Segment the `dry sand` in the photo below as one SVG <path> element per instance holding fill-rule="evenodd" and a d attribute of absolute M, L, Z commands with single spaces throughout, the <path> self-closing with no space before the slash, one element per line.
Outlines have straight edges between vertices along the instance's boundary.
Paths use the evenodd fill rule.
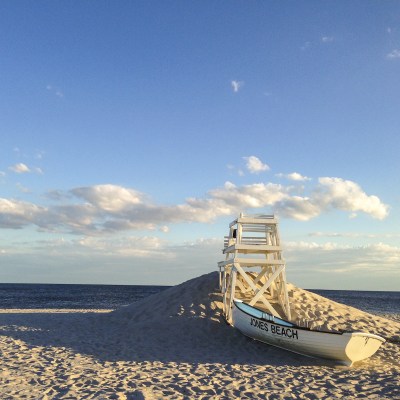
<path fill-rule="evenodd" d="M 304 357 L 248 339 L 224 322 L 221 313 L 221 296 L 217 291 L 218 273 L 210 273 L 169 289 L 131 305 L 109 313 L 80 310 L 59 311 L 0 310 L 1 356 L 0 399 L 262 399 L 400 399 L 400 345 L 386 342 L 373 357 L 349 367 L 338 366 L 330 362 Z M 398 340 L 400 336 L 400 322 L 377 317 L 337 303 L 290 285 L 290 295 L 293 301 L 295 319 L 311 321 L 326 328 L 340 329 L 357 328 Z"/>

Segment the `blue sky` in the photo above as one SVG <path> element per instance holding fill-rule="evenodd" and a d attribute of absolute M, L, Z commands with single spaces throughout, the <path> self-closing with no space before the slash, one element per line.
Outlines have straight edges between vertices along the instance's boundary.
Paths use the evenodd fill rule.
<path fill-rule="evenodd" d="M 1 1 L 0 6 L 0 282 L 173 284 L 215 269 L 229 222 L 240 213 L 275 213 L 279 216 L 289 281 L 308 288 L 400 290 L 399 180 L 400 4 L 396 1 L 309 1 L 305 2 L 117 1 Z"/>

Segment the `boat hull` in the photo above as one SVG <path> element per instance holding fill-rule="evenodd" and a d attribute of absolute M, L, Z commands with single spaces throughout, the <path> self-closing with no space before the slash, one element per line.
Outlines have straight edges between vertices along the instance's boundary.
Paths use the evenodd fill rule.
<path fill-rule="evenodd" d="M 339 363 L 347 365 L 351 365 L 355 362 L 369 357 L 374 354 L 385 340 L 379 336 L 367 333 L 359 332 L 347 332 L 343 333 L 316 331 L 299 327 L 293 324 L 288 323 L 284 325 L 270 321 L 260 317 L 260 311 L 256 309 L 254 313 L 251 313 L 251 306 L 246 305 L 246 313 L 240 303 L 236 299 L 233 303 L 232 318 L 232 325 L 245 335 L 259 341 L 307 356 L 333 360 Z"/>

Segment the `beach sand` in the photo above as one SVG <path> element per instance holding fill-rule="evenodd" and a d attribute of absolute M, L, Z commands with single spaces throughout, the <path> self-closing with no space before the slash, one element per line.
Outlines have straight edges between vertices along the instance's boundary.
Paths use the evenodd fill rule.
<path fill-rule="evenodd" d="M 221 311 L 221 296 L 218 290 L 218 273 L 210 273 L 169 289 L 126 307 L 107 313 L 94 310 L 0 310 L 1 355 L 0 399 L 258 399 L 400 399 L 400 344 L 386 342 L 373 357 L 349 367 L 339 366 L 327 361 L 304 357 L 251 340 L 224 322 Z M 400 322 L 376 316 L 339 304 L 310 292 L 289 285 L 295 319 L 311 321 L 316 325 L 334 329 L 357 329 L 375 333 L 394 340 L 400 340 Z"/>

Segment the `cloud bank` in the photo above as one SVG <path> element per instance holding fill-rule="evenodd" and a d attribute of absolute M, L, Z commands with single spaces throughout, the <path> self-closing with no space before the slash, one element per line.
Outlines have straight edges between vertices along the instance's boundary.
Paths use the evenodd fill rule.
<path fill-rule="evenodd" d="M 209 223 L 223 216 L 235 215 L 243 211 L 276 213 L 283 217 L 306 221 L 328 212 L 338 210 L 350 213 L 352 217 L 359 213 L 363 213 L 380 220 L 386 218 L 390 208 L 376 196 L 366 194 L 357 183 L 340 178 L 330 177 L 322 177 L 314 187 L 307 191 L 304 187 L 296 185 L 287 186 L 275 183 L 260 183 L 238 186 L 231 182 L 226 182 L 224 186 L 210 190 L 203 198 L 190 197 L 180 204 L 170 205 L 158 204 L 150 200 L 149 196 L 134 189 L 110 184 L 74 188 L 67 192 L 54 191 L 49 196 L 54 203 L 46 206 L 12 199 L 0 198 L 0 228 L 20 229 L 32 225 L 41 230 L 82 234 L 93 236 L 106 233 L 130 230 L 160 230 L 166 232 L 168 224 L 181 223 Z"/>
<path fill-rule="evenodd" d="M 285 257 L 288 263 L 303 271 L 306 266 L 309 272 L 320 273 L 330 273 L 349 274 L 353 272 L 371 271 L 382 273 L 386 272 L 400 274 L 398 267 L 400 260 L 400 248 L 380 242 L 361 246 L 342 245 L 330 242 L 320 244 L 313 242 L 289 242 L 285 244 Z"/>
<path fill-rule="evenodd" d="M 128 234 L 109 237 L 76 237 L 39 240 L 28 246 L 25 241 L 0 247 L 0 257 L 8 270 L 8 276 L 15 276 L 17 280 L 16 270 L 41 282 L 57 282 L 67 269 L 66 279 L 70 282 L 79 283 L 84 279 L 91 283 L 174 284 L 210 271 L 215 265 L 216 255 L 220 253 L 223 244 L 221 238 L 198 239 L 191 242 L 175 244 L 151 235 L 132 235 Z M 380 242 L 359 246 L 344 245 L 332 242 L 318 243 L 311 241 L 284 242 L 284 258 L 287 264 L 288 280 L 302 287 L 354 289 L 376 290 L 377 286 L 386 290 L 397 290 L 396 283 L 400 277 L 398 265 L 400 261 L 400 247 Z M 34 264 L 39 259 L 40 264 Z"/>

